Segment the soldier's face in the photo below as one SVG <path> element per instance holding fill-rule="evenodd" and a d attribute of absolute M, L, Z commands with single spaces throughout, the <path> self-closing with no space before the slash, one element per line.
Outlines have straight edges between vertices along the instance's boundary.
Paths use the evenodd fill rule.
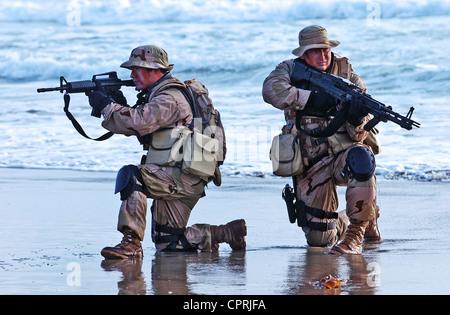
<path fill-rule="evenodd" d="M 157 81 L 160 79 L 162 75 L 160 71 L 156 70 L 151 70 L 146 68 L 138 67 L 132 67 L 131 69 L 132 71 L 130 76 L 133 81 L 135 85 L 137 90 L 141 90 L 148 89 Z"/>
<path fill-rule="evenodd" d="M 307 50 L 301 58 L 305 60 L 309 65 L 320 71 L 324 71 L 330 66 L 331 62 L 331 49 L 329 48 L 314 48 L 316 49 L 311 49 Z"/>

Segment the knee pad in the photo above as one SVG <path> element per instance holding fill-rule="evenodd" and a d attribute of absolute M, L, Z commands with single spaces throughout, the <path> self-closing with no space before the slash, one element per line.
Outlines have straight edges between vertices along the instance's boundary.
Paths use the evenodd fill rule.
<path fill-rule="evenodd" d="M 375 170 L 376 165 L 375 161 L 375 157 L 371 150 L 363 146 L 357 146 L 349 150 L 346 160 L 346 168 L 349 172 L 349 176 L 359 181 L 366 181 L 370 179 L 373 175 Z"/>
<path fill-rule="evenodd" d="M 143 185 L 143 179 L 138 167 L 134 165 L 128 165 L 122 167 L 119 171 L 116 178 L 115 195 L 120 191 L 121 201 L 125 200 L 135 191 L 139 191 L 144 192 Z"/>

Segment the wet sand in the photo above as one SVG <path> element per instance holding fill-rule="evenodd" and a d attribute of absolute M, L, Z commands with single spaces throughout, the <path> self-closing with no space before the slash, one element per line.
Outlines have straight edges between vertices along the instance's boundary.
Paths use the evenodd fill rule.
<path fill-rule="evenodd" d="M 144 257 L 142 261 L 104 261 L 99 252 L 103 247 L 118 244 L 122 235 L 115 230 L 120 200 L 113 193 L 116 173 L 46 170 L 0 169 L 0 191 L 2 227 L 0 231 L 0 294 L 62 295 L 79 294 L 145 294 L 149 295 L 162 294 L 238 295 L 359 294 L 450 294 L 450 274 L 447 267 L 450 256 L 450 213 L 450 182 L 419 182 L 378 180 L 378 202 L 381 209 L 379 221 L 382 239 L 379 244 L 365 244 L 363 255 L 341 256 L 328 255 L 326 249 L 308 247 L 302 231 L 294 224 L 289 223 L 280 191 L 290 179 L 272 178 L 224 178 L 222 187 L 208 186 L 205 198 L 201 199 L 191 215 L 190 224 L 199 223 L 222 224 L 237 218 L 245 218 L 248 226 L 247 251 L 234 253 L 225 243 L 217 253 L 157 253 L 150 238 L 150 225 L 143 243 Z M 342 280 L 341 289 L 325 289 L 317 283 L 328 273 Z M 339 188 L 340 210 L 344 208 L 344 189 Z"/>

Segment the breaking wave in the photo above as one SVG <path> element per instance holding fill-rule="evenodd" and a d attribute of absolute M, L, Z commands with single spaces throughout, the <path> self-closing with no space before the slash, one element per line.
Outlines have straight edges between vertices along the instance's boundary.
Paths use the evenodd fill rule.
<path fill-rule="evenodd" d="M 106 0 L 81 0 L 59 1 L 51 0 L 37 3 L 25 0 L 17 1 L 0 1 L 0 21 L 13 22 L 51 22 L 64 24 L 71 20 L 84 24 L 102 25 L 109 24 L 165 22 L 204 22 L 211 23 L 237 21 L 280 21 L 325 18 L 331 19 L 366 18 L 372 13 L 377 14 L 382 18 L 440 16 L 450 14 L 450 2 L 445 0 L 437 1 L 410 0 L 396 1 L 327 0 L 323 1 L 309 0 L 300 2 L 293 0 L 262 1 L 258 0 L 228 0 L 190 1 L 168 0 L 163 1 L 153 0 L 122 0 L 118 1 Z M 78 21 L 72 20 L 78 17 Z"/>

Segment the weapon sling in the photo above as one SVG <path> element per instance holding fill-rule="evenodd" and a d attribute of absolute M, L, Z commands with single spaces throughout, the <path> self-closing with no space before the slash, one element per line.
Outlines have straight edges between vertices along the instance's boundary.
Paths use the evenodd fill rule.
<path fill-rule="evenodd" d="M 108 132 L 101 136 L 97 138 L 92 138 L 86 134 L 82 127 L 81 126 L 75 118 L 70 112 L 69 110 L 70 96 L 67 92 L 64 95 L 64 111 L 69 120 L 71 121 L 74 127 L 83 137 L 96 141 L 103 141 L 108 139 L 114 135 L 114 133 L 112 132 Z"/>
<path fill-rule="evenodd" d="M 320 131 L 315 131 L 309 132 L 301 128 L 301 124 L 300 123 L 302 115 L 299 113 L 302 111 L 296 111 L 296 127 L 298 131 L 303 133 L 309 136 L 319 138 L 324 138 L 329 137 L 332 135 L 346 122 L 349 109 L 349 106 L 345 106 L 340 110 L 338 111 L 336 115 L 325 128 L 324 130 Z"/>

